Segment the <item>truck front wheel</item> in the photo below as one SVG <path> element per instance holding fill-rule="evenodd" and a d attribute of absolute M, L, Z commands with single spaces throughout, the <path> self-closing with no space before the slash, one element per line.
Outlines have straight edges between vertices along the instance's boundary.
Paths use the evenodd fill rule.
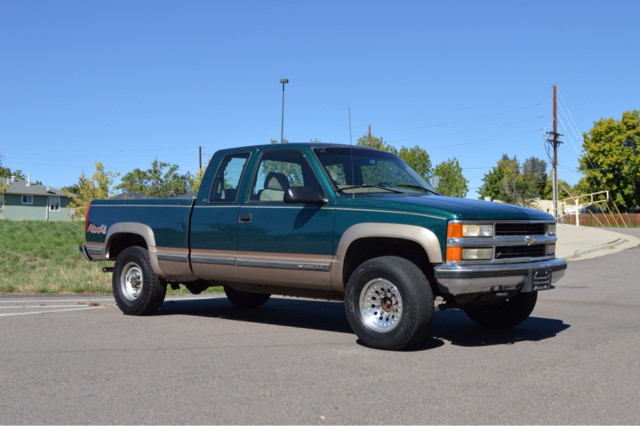
<path fill-rule="evenodd" d="M 228 286 L 224 286 L 225 292 L 229 301 L 236 306 L 242 308 L 256 308 L 262 305 L 268 301 L 270 297 L 270 294 L 254 293 L 244 292 L 236 290 Z"/>
<path fill-rule="evenodd" d="M 127 315 L 149 315 L 155 313 L 163 303 L 166 293 L 166 286 L 154 273 L 150 263 L 148 251 L 141 247 L 134 246 L 127 248 L 120 253 L 115 262 L 112 279 L 112 286 L 115 300 L 122 312 Z"/>
<path fill-rule="evenodd" d="M 530 315 L 534 309 L 537 299 L 537 292 L 530 292 L 526 293 L 520 293 L 514 297 L 497 304 L 471 307 L 463 309 L 470 319 L 479 325 L 487 328 L 504 329 L 513 327 L 525 321 Z"/>
<path fill-rule="evenodd" d="M 410 347 L 425 338 L 430 328 L 434 312 L 434 297 L 428 280 L 423 272 L 413 263 L 403 258 L 391 256 L 385 256 L 372 259 L 359 266 L 349 279 L 345 296 L 345 306 L 347 317 L 353 331 L 364 344 L 373 348 L 388 350 L 398 350 Z"/>

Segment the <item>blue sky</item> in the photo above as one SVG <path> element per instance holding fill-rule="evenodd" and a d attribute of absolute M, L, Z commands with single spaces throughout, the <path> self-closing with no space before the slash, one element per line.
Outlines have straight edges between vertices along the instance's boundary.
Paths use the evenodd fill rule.
<path fill-rule="evenodd" d="M 552 121 L 552 85 L 557 84 L 562 97 L 559 132 L 568 135 L 559 151 L 559 177 L 573 184 L 581 176 L 575 172 L 582 134 L 600 117 L 620 118 L 625 110 L 640 108 L 640 93 L 637 19 L 640 13 L 639 1 L 365 1 L 53 1 L 5 0 L 0 3 L 0 150 L 5 166 L 31 173 L 33 179 L 58 188 L 76 182 L 82 170 L 92 175 L 95 161 L 103 161 L 106 169 L 123 174 L 137 167 L 147 169 L 155 158 L 179 165 L 182 171 L 197 171 L 199 145 L 208 156 L 222 148 L 265 143 L 280 136 L 282 77 L 290 80 L 286 87 L 284 136 L 292 141 L 349 142 L 349 107 L 354 141 L 372 124 L 372 132 L 397 147 L 418 145 L 429 152 L 433 165 L 456 156 L 471 184 L 468 196 L 475 198 L 483 176 L 505 152 L 522 160 L 532 155 L 547 160 L 543 139 Z"/>

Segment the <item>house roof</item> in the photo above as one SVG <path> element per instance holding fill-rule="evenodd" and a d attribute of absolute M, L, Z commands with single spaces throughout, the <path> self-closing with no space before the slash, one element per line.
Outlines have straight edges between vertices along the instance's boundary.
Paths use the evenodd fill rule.
<path fill-rule="evenodd" d="M 16 178 L 12 183 L 10 178 L 1 178 L 2 184 L 8 184 L 9 187 L 4 194 L 26 195 L 45 196 L 55 196 L 68 197 L 62 190 L 39 184 L 32 183 L 28 186 L 26 180 Z"/>

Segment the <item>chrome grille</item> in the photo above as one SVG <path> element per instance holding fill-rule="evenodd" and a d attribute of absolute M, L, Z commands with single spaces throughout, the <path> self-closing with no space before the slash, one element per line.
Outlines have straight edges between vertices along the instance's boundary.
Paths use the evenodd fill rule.
<path fill-rule="evenodd" d="M 546 256 L 546 245 L 542 244 L 537 245 L 529 246 L 496 246 L 494 259 L 522 258 L 520 257 L 541 257 Z"/>
<path fill-rule="evenodd" d="M 526 236 L 545 235 L 547 231 L 545 230 L 546 224 L 542 223 L 497 223 L 495 226 L 495 236 Z"/>

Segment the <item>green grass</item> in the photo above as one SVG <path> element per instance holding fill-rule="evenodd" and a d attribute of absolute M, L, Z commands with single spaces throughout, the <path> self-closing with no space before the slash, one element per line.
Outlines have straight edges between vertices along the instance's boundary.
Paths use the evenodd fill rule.
<path fill-rule="evenodd" d="M 12 221 L 0 219 L 0 293 L 112 293 L 110 273 L 102 273 L 102 267 L 113 266 L 113 262 L 87 262 L 78 251 L 78 246 L 85 243 L 84 236 L 84 223 L 77 222 Z M 179 290 L 168 288 L 167 295 L 174 295 L 189 293 L 182 284 Z M 218 293 L 222 291 L 222 287 L 212 287 L 204 292 Z"/>

